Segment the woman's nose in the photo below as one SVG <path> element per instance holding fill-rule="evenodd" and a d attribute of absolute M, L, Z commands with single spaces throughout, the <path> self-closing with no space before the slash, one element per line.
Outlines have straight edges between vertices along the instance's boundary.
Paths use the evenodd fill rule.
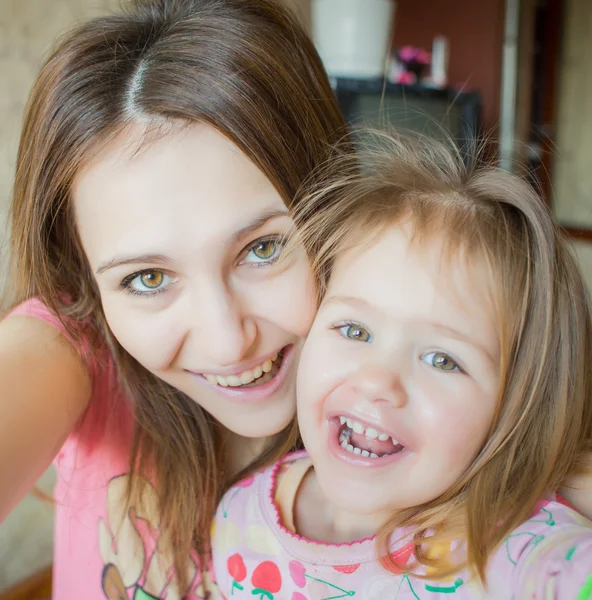
<path fill-rule="evenodd" d="M 230 288 L 221 288 L 207 295 L 201 289 L 200 300 L 194 303 L 192 309 L 193 313 L 189 319 L 192 324 L 185 343 L 198 348 L 199 355 L 205 357 L 212 362 L 212 366 L 222 367 L 236 365 L 249 356 L 250 351 L 254 345 L 257 338 L 257 327 L 256 320 L 244 310 L 243 305 Z"/>

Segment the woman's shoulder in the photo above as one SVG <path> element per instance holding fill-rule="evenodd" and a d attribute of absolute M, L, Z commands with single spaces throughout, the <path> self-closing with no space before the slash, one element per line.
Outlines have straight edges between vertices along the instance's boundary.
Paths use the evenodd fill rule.
<path fill-rule="evenodd" d="M 29 318 L 29 329 L 32 333 L 40 338 L 56 337 L 50 335 L 51 330 L 55 330 L 60 334 L 84 357 L 91 357 L 96 354 L 91 342 L 90 329 L 86 323 L 77 321 L 73 318 L 58 314 L 40 298 L 34 296 L 13 307 L 5 316 L 3 320 L 7 321 L 16 317 Z"/>
<path fill-rule="evenodd" d="M 61 360 L 62 352 L 56 351 L 68 346 L 73 349 L 89 379 L 90 394 L 86 409 L 79 421 L 74 433 L 78 441 L 95 441 L 101 437 L 109 421 L 117 422 L 122 420 L 121 411 L 126 411 L 127 403 L 121 401 L 123 396 L 114 360 L 99 336 L 89 322 L 81 321 L 57 313 L 40 298 L 33 297 L 12 308 L 3 319 L 3 324 L 12 329 L 8 335 L 18 339 L 26 338 L 22 346 L 43 348 L 45 353 L 55 356 L 55 361 Z M 31 364 L 36 359 L 32 355 Z"/>

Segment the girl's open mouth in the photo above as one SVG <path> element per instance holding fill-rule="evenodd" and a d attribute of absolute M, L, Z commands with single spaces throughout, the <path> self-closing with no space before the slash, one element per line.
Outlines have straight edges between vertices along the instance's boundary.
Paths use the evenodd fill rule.
<path fill-rule="evenodd" d="M 402 445 L 388 433 L 366 425 L 350 417 L 342 416 L 332 418 L 338 426 L 338 443 L 344 450 L 352 454 L 370 458 L 377 459 L 396 454 L 404 450 L 404 446 Z"/>

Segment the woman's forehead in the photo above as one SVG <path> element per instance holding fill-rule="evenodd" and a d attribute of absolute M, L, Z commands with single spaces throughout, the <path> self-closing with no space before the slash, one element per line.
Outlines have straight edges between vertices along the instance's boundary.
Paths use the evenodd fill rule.
<path fill-rule="evenodd" d="M 103 262 L 106 253 L 152 252 L 159 245 L 159 253 L 166 249 L 168 253 L 182 246 L 196 250 L 200 241 L 204 244 L 221 242 L 270 211 L 281 212 L 287 211 L 281 198 L 269 180 L 231 141 L 209 126 L 198 124 L 170 132 L 137 149 L 143 132 L 137 129 L 128 137 L 121 136 L 101 152 L 77 180 L 73 190 L 73 198 L 77 224 L 83 244 L 92 262 L 100 255 Z"/>

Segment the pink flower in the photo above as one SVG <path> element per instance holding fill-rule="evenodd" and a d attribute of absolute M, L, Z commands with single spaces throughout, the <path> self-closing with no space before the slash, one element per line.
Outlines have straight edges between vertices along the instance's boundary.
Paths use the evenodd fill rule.
<path fill-rule="evenodd" d="M 410 62 L 416 59 L 417 50 L 411 46 L 403 46 L 399 51 L 399 55 L 401 59 L 406 62 Z"/>

